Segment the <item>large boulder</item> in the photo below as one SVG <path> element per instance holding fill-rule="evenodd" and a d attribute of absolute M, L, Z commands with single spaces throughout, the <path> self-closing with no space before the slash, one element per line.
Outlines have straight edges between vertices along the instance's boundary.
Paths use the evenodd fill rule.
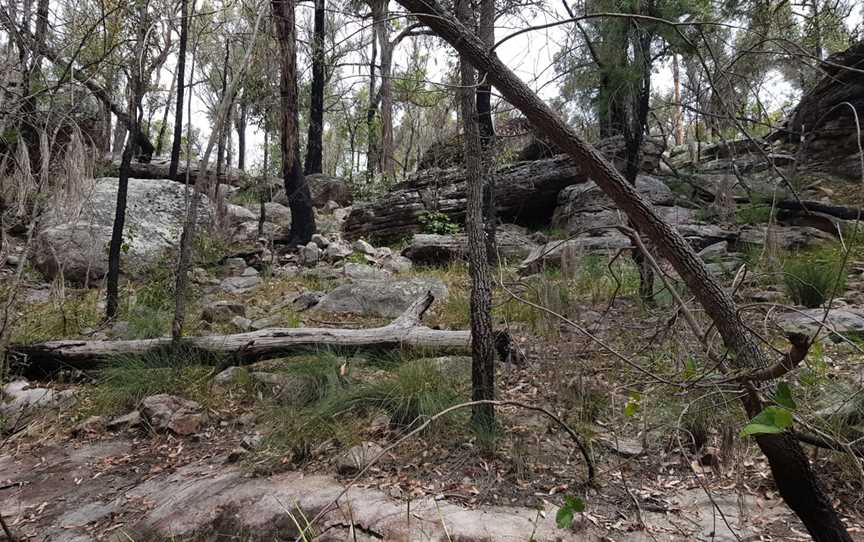
<path fill-rule="evenodd" d="M 823 171 L 852 180 L 861 179 L 860 138 L 861 111 L 864 110 L 864 41 L 859 41 L 846 50 L 833 55 L 820 64 L 823 77 L 809 92 L 804 95 L 783 129 L 772 135 L 770 139 L 780 139 L 799 144 L 804 168 Z"/>
<path fill-rule="evenodd" d="M 840 340 L 833 332 L 846 336 L 860 337 L 864 336 L 864 310 L 852 308 L 837 308 L 830 310 L 826 320 L 825 315 L 825 310 L 821 308 L 803 309 L 798 311 L 781 313 L 776 316 L 779 325 L 785 331 L 803 333 L 811 336 L 824 327 L 822 333 L 835 339 Z M 825 320 L 825 325 L 821 324 Z"/>
<path fill-rule="evenodd" d="M 67 199 L 53 203 L 47 208 L 31 259 L 33 264 L 50 280 L 62 274 L 65 279 L 78 284 L 101 278 L 107 272 L 107 247 L 110 242 L 115 213 L 118 183 L 118 178 L 100 178 L 88 182 L 81 190 L 81 196 L 74 204 Z M 186 210 L 186 186 L 169 180 L 129 179 L 124 233 L 123 272 L 134 272 L 145 269 L 158 261 L 166 249 L 176 246 L 185 220 Z M 209 223 L 212 219 L 208 199 L 203 196 L 198 212 L 199 223 Z"/>
<path fill-rule="evenodd" d="M 332 201 L 344 207 L 350 205 L 353 200 L 353 194 L 351 189 L 347 182 L 340 178 L 323 174 L 312 174 L 305 177 L 310 189 L 313 206 L 317 208 L 323 208 L 327 205 L 328 201 Z M 278 188 L 273 197 L 273 202 L 288 206 L 288 200 L 284 188 Z"/>
<path fill-rule="evenodd" d="M 466 234 L 441 235 L 437 234 L 415 234 L 409 246 L 404 249 L 402 254 L 414 263 L 421 265 L 439 266 L 446 265 L 455 260 L 465 259 L 467 255 L 468 242 Z M 508 260 L 521 260 L 527 257 L 537 246 L 524 229 L 513 225 L 502 225 L 496 232 L 496 244 L 500 256 Z"/>
<path fill-rule="evenodd" d="M 628 223 L 626 217 L 617 208 L 610 198 L 592 181 L 567 186 L 558 194 L 558 203 L 553 215 L 552 222 L 554 226 L 564 229 L 569 235 L 586 230 Z M 664 182 L 653 176 L 639 175 L 636 181 L 636 190 L 654 206 L 670 206 L 674 204 L 674 195 Z M 675 208 L 677 213 L 681 213 L 680 208 Z"/>
<path fill-rule="evenodd" d="M 525 259 L 521 264 L 519 269 L 521 274 L 532 274 L 540 272 L 548 268 L 565 268 L 576 265 L 580 258 L 586 254 L 595 253 L 611 254 L 619 250 L 632 248 L 630 240 L 622 234 L 612 234 L 600 236 L 583 237 L 561 241 L 553 241 L 535 248 Z"/>
<path fill-rule="evenodd" d="M 429 291 L 439 300 L 447 298 L 448 291 L 445 285 L 438 279 L 416 278 L 407 280 L 357 280 L 340 286 L 326 295 L 316 307 L 319 311 L 331 313 L 343 313 L 394 318 L 400 315 L 416 300 Z"/>

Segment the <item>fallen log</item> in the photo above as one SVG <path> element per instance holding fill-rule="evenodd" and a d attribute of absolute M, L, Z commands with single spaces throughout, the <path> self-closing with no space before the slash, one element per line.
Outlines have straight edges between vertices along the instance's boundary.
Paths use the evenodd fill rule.
<path fill-rule="evenodd" d="M 170 160 L 163 157 L 154 157 L 148 162 L 133 161 L 130 166 L 130 177 L 140 179 L 169 179 L 185 184 L 187 177 L 186 161 L 181 161 L 178 165 L 177 173 L 173 178 L 169 176 Z M 228 169 L 217 177 L 220 184 L 232 186 L 240 186 L 246 183 L 248 178 L 244 171 L 234 168 L 226 168 Z M 202 174 L 200 170 L 198 159 L 190 162 L 188 175 L 190 184 L 195 184 Z M 113 160 L 109 172 L 109 176 L 119 176 L 120 160 Z M 215 167 L 210 171 L 215 175 Z"/>
<path fill-rule="evenodd" d="M 801 201 L 795 200 L 781 200 L 774 205 L 779 209 L 796 211 L 821 213 L 845 220 L 861 220 L 864 216 L 864 209 L 852 207 L 841 206 L 806 200 Z"/>
<path fill-rule="evenodd" d="M 183 347 L 209 355 L 232 357 L 237 362 L 248 362 L 280 356 L 317 347 L 347 347 L 363 349 L 395 349 L 406 346 L 442 351 L 465 350 L 470 347 L 470 331 L 455 331 L 431 329 L 420 323 L 423 315 L 435 299 L 430 292 L 417 300 L 397 319 L 383 327 L 363 329 L 297 328 L 273 328 L 240 334 L 193 337 L 184 340 Z M 28 345 L 13 345 L 8 350 L 15 371 L 29 377 L 48 375 L 64 369 L 89 370 L 98 369 L 119 356 L 137 356 L 166 350 L 172 346 L 170 337 L 143 340 L 99 341 L 62 340 Z"/>

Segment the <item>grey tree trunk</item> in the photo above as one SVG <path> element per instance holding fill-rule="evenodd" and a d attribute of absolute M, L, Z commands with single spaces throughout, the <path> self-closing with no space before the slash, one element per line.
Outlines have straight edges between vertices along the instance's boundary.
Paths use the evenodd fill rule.
<path fill-rule="evenodd" d="M 486 185 L 481 157 L 482 151 L 480 127 L 476 102 L 475 86 L 476 82 L 475 71 L 465 55 L 460 55 L 460 73 L 461 77 L 460 98 L 463 128 L 465 174 L 467 187 L 466 221 L 469 267 L 472 288 L 470 296 L 470 318 L 472 342 L 472 401 L 494 400 L 495 392 L 494 342 L 491 313 L 492 299 L 491 291 L 492 283 L 487 253 L 486 236 L 483 219 L 484 189 Z M 494 405 L 486 403 L 472 407 L 472 424 L 481 431 L 490 432 L 494 429 L 495 419 Z M 457 0 L 456 11 L 461 22 L 471 28 L 475 25 L 469 0 Z"/>

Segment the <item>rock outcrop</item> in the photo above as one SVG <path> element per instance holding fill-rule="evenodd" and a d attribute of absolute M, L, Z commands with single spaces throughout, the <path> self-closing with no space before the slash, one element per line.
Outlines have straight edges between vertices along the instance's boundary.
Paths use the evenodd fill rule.
<path fill-rule="evenodd" d="M 82 188 L 79 200 L 75 205 L 68 201 L 51 205 L 46 211 L 31 259 L 34 266 L 50 280 L 61 275 L 70 283 L 83 284 L 102 278 L 107 271 L 107 247 L 110 241 L 115 212 L 118 182 L 117 178 L 102 178 L 91 181 Z M 133 273 L 154 264 L 166 250 L 177 245 L 185 218 L 186 206 L 185 186 L 169 180 L 130 179 L 128 186 L 126 221 L 124 232 L 123 272 Z M 211 222 L 210 206 L 205 196 L 198 211 L 199 220 L 203 223 Z"/>

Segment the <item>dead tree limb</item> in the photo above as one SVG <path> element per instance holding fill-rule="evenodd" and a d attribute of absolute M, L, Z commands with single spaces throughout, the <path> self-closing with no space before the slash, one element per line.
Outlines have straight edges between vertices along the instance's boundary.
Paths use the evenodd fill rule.
<path fill-rule="evenodd" d="M 367 349 L 394 349 L 406 346 L 442 351 L 465 350 L 470 347 L 470 331 L 435 330 L 422 325 L 421 318 L 434 300 L 434 295 L 428 293 L 416 301 L 398 318 L 386 326 L 367 329 L 293 328 L 273 328 L 240 334 L 191 337 L 183 341 L 182 346 L 205 354 L 234 357 L 239 363 L 265 359 L 318 347 L 343 347 Z M 120 356 L 143 355 L 171 348 L 171 337 L 143 340 L 103 341 L 84 341 L 66 340 L 10 347 L 9 354 L 18 360 L 19 371 L 27 375 L 49 374 L 62 369 L 93 370 Z"/>
<path fill-rule="evenodd" d="M 730 353 L 729 368 L 738 371 L 760 369 L 768 365 L 767 358 L 736 313 L 736 306 L 731 296 L 708 272 L 704 264 L 679 232 L 662 220 L 653 208 L 596 149 L 591 147 L 494 54 L 490 53 L 473 31 L 456 21 L 449 12 L 434 0 L 397 0 L 400 4 L 452 46 L 478 69 L 486 72 L 489 80 L 505 99 L 522 112 L 540 134 L 544 135 L 573 158 L 581 171 L 595 181 L 598 185 L 628 217 L 639 232 L 649 238 L 675 269 L 712 320 Z M 797 440 L 790 432 L 757 436 L 756 441 L 769 462 L 778 490 L 784 500 L 803 522 L 814 540 L 851 542 L 851 538 Z M 755 385 L 746 383 L 742 403 L 749 416 L 755 416 L 763 409 L 763 402 Z"/>

